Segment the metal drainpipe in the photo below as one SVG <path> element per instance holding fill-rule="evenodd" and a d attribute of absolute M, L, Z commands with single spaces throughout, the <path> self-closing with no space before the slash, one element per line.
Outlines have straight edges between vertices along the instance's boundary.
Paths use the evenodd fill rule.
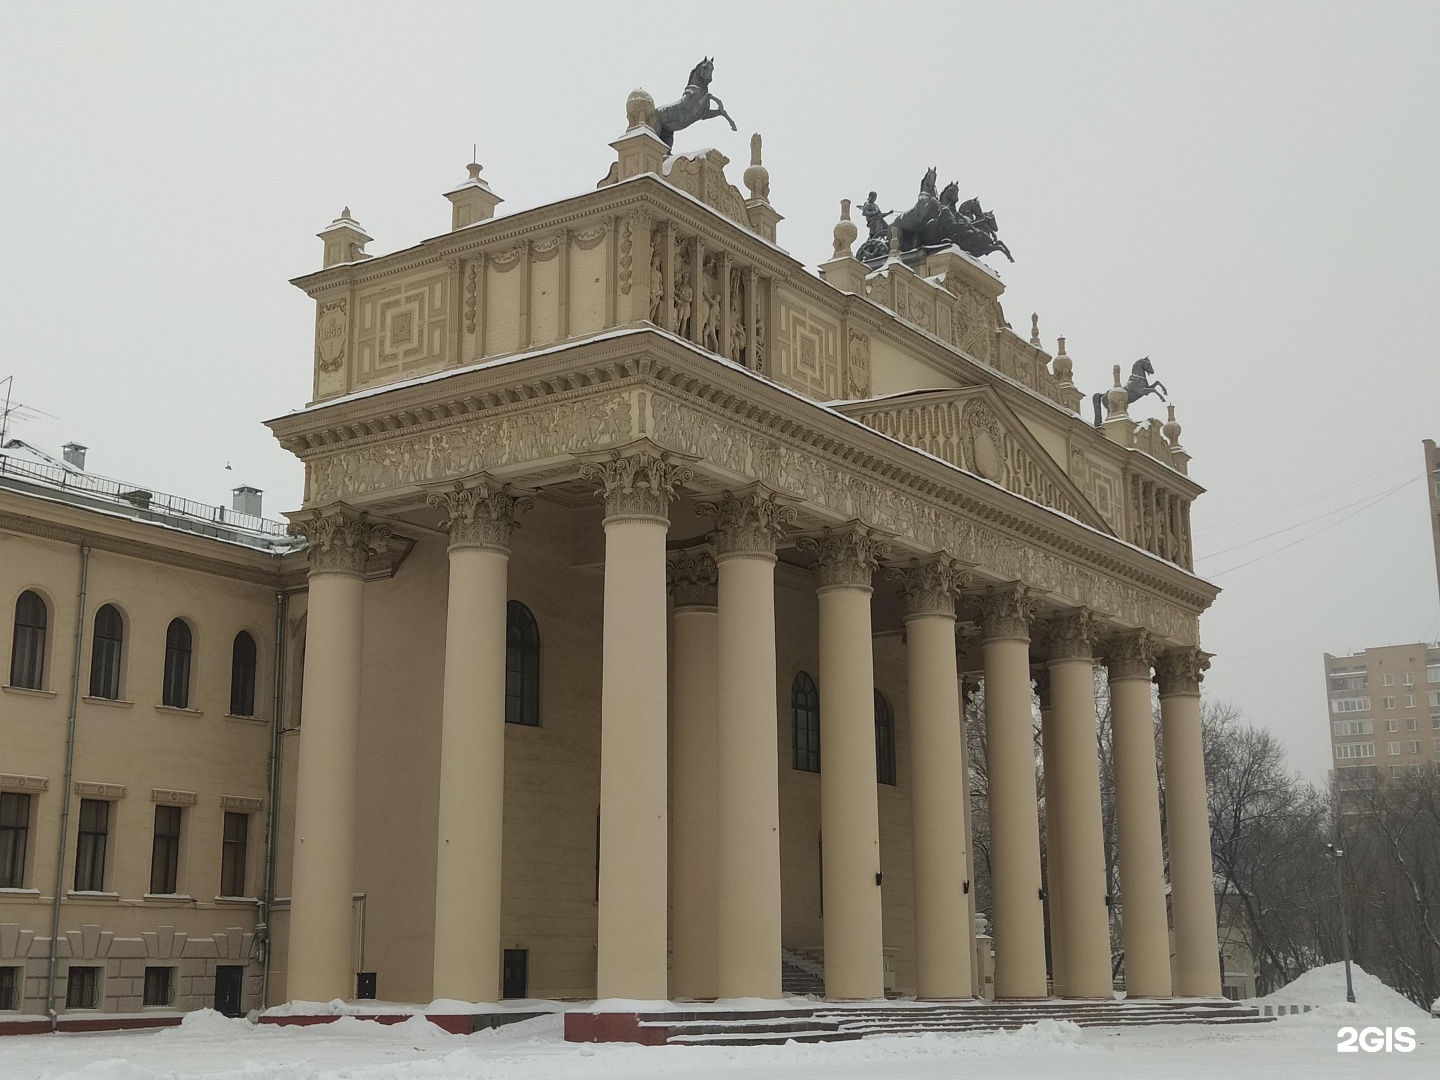
<path fill-rule="evenodd" d="M 279 804 L 282 768 L 286 666 L 286 653 L 284 637 L 288 619 L 288 594 L 277 590 L 276 597 L 273 709 L 271 750 L 268 765 L 268 789 L 265 886 L 256 929 L 256 945 L 262 949 L 262 1008 L 269 1006 L 269 987 L 272 955 L 271 920 L 275 901 Z"/>
<path fill-rule="evenodd" d="M 52 1032 L 58 1028 L 58 1017 L 55 1007 L 55 988 L 58 959 L 58 934 L 71 802 L 83 639 L 86 610 L 90 548 L 82 545 L 80 549 L 80 569 L 72 671 L 67 722 L 66 753 L 63 784 L 61 790 L 61 814 L 51 917 L 46 999 L 46 1014 L 50 1020 Z"/>

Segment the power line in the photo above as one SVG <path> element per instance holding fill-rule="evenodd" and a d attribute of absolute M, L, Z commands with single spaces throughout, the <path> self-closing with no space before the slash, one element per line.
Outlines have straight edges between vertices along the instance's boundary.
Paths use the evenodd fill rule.
<path fill-rule="evenodd" d="M 1217 522 L 1207 522 L 1203 528 L 1196 530 L 1195 536 L 1208 535 L 1274 516 L 1287 509 L 1324 499 L 1345 490 L 1411 466 L 1412 462 L 1408 460 L 1356 479 L 1332 486 L 1314 494 L 1271 505 L 1265 509 L 1244 514 Z"/>

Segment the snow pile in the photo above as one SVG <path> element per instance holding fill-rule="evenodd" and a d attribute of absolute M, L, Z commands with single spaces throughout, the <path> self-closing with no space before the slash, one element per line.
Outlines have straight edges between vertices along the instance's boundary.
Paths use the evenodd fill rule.
<path fill-rule="evenodd" d="M 1380 1021 L 1396 1024 L 1410 1024 L 1428 1018 L 1425 1011 L 1357 965 L 1351 963 L 1352 979 L 1356 1002 L 1353 1006 L 1347 1002 L 1344 964 L 1338 962 L 1309 970 L 1289 984 L 1272 994 L 1254 1001 L 1255 1005 L 1315 1005 L 1328 1024 L 1341 1016 L 1373 1023 Z"/>
<path fill-rule="evenodd" d="M 254 1026 L 244 1019 L 228 1017 L 215 1010 L 206 1008 L 186 1013 L 177 1027 L 162 1029 L 161 1033 L 171 1036 L 179 1035 L 206 1038 L 214 1038 L 243 1035 Z"/>
<path fill-rule="evenodd" d="M 972 1036 L 962 1036 L 957 1048 L 964 1052 L 991 1053 L 1044 1053 L 1056 1051 L 1071 1051 L 1083 1048 L 1085 1044 L 1083 1029 L 1073 1021 L 1044 1019 L 1012 1031 L 1001 1031 Z M 951 1039 L 955 1036 L 936 1036 Z"/>
<path fill-rule="evenodd" d="M 443 1029 L 429 1021 L 423 1014 L 414 1013 L 401 1022 L 386 1024 L 354 1015 L 344 1015 L 332 1022 L 318 1026 L 325 1034 L 347 1039 L 353 1038 L 386 1039 L 413 1042 L 418 1039 L 423 1040 L 454 1037 Z"/>

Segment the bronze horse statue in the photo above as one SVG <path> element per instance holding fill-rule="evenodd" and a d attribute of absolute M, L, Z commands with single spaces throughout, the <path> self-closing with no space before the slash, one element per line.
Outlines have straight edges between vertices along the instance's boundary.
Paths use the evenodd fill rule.
<path fill-rule="evenodd" d="M 1167 400 L 1168 389 L 1159 381 L 1150 382 L 1146 377 L 1154 374 L 1154 369 L 1148 356 L 1136 361 L 1132 366 L 1131 374 L 1125 386 L 1128 397 L 1127 405 L 1153 393 L 1163 401 Z M 1102 427 L 1102 407 L 1106 393 L 1097 393 L 1092 396 L 1095 419 L 1094 424 L 1096 428 Z"/>
<path fill-rule="evenodd" d="M 958 183 L 951 181 L 939 195 L 940 208 L 937 216 L 923 226 L 920 235 L 920 244 L 927 247 L 954 244 L 975 258 L 994 252 L 1001 252 L 1013 263 L 1014 259 L 1006 245 L 998 239 L 995 214 L 983 210 L 977 197 L 958 205 Z"/>
<path fill-rule="evenodd" d="M 654 123 L 656 132 L 668 147 L 673 148 L 674 133 L 699 121 L 719 116 L 727 120 L 733 130 L 738 130 L 736 124 L 726 111 L 720 99 L 709 92 L 709 86 L 713 77 L 713 58 L 706 57 L 691 72 L 685 89 L 679 100 L 656 109 Z"/>
<path fill-rule="evenodd" d="M 918 200 L 914 207 L 898 216 L 889 224 L 892 231 L 899 230 L 899 249 L 904 252 L 921 246 L 923 231 L 937 219 L 942 208 L 936 187 L 938 170 L 932 166 L 922 179 Z"/>

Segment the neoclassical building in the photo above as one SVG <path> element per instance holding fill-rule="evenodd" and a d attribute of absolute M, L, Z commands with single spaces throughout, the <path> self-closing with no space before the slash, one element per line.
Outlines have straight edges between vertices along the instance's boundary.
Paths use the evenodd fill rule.
<path fill-rule="evenodd" d="M 1123 924 L 1125 987 L 1133 997 L 1219 996 L 1220 977 L 1199 714 L 1199 618 L 1217 591 L 1191 571 L 1190 504 L 1198 495 L 1175 422 L 1132 422 L 1118 375 L 1100 428 L 1082 416 L 1069 358 L 1011 330 L 997 272 L 955 246 L 935 245 L 859 262 L 845 202 L 829 262 L 812 272 L 776 245 L 777 212 L 756 136 L 742 196 L 718 151 L 671 152 L 633 98 L 612 169 L 592 192 L 504 216 L 477 164 L 449 199 L 450 231 L 382 257 L 348 210 L 323 231 L 324 267 L 295 281 L 316 303 L 313 400 L 269 425 L 305 467 L 305 504 L 287 517 L 304 548 L 271 550 L 241 573 L 262 658 L 258 712 L 276 737 L 235 762 L 274 868 L 260 902 L 264 1003 L 372 996 L 399 1001 L 494 1001 L 506 996 L 636 999 L 779 998 L 784 955 L 822 971 L 828 998 L 1111 996 L 1111 920 Z M 993 989 L 978 954 L 963 697 L 982 684 L 991 843 Z M 1120 895 L 1107 895 L 1093 688 L 1096 664 L 1108 672 L 1113 713 Z M 11 653 L 29 640 L 19 605 L 30 576 L 1 568 L 15 610 Z M 1038 689 L 1048 867 L 1042 867 L 1035 700 Z M 219 775 L 177 793 L 217 801 L 239 783 Z M 38 749 L 10 786 L 63 771 Z M 1157 764 L 1151 684 L 1158 681 L 1163 752 Z M 1156 764 L 1164 772 L 1167 835 L 1162 838 Z"/>

